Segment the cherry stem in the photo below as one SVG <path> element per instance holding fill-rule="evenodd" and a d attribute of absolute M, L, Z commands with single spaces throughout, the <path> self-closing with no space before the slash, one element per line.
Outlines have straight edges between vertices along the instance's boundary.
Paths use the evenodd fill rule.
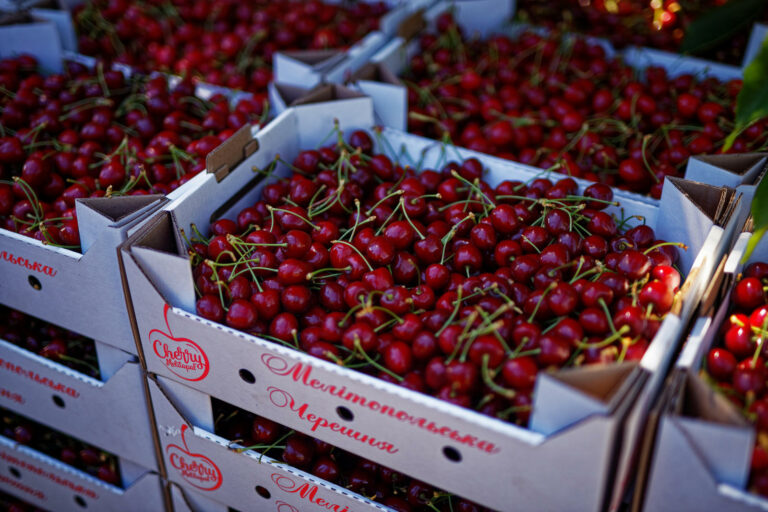
<path fill-rule="evenodd" d="M 650 247 L 645 250 L 642 254 L 646 255 L 650 252 L 660 247 L 665 246 L 674 246 L 684 249 L 682 250 L 686 250 L 689 248 L 685 244 L 678 242 L 661 242 Z"/>
<path fill-rule="evenodd" d="M 508 399 L 511 399 L 515 397 L 517 393 L 513 390 L 502 387 L 494 382 L 489 370 L 489 361 L 490 357 L 489 354 L 483 354 L 482 359 L 482 377 L 484 382 L 492 391 L 501 396 Z"/>
<path fill-rule="evenodd" d="M 401 189 L 398 189 L 382 198 L 367 210 L 367 215 L 369 215 L 380 205 L 389 199 L 396 196 L 401 195 L 405 192 Z"/>
<path fill-rule="evenodd" d="M 421 240 L 425 240 L 425 237 L 414 224 L 408 215 L 407 210 L 404 203 L 404 199 L 400 198 L 401 209 L 406 220 L 409 223 Z"/>
<path fill-rule="evenodd" d="M 289 210 L 280 208 L 276 208 L 269 205 L 267 205 L 267 208 L 271 213 L 275 211 L 281 212 L 293 215 L 297 217 L 305 222 L 315 230 L 319 230 L 320 228 L 302 215 L 296 212 Z"/>
<path fill-rule="evenodd" d="M 599 342 L 593 343 L 588 343 L 580 341 L 576 341 L 575 344 L 580 348 L 585 349 L 599 349 L 609 345 L 630 331 L 630 327 L 627 325 L 623 325 L 620 329 L 603 340 Z"/>
<path fill-rule="evenodd" d="M 369 356 L 361 347 L 359 337 L 355 336 L 354 345 L 355 351 L 359 353 L 365 360 L 375 368 L 389 375 L 394 378 L 401 383 L 405 378 L 393 372 L 380 364 Z"/>
<path fill-rule="evenodd" d="M 616 330 L 608 307 L 603 297 L 598 298 L 598 303 L 606 316 L 606 318 L 612 333 L 616 334 Z"/>
<path fill-rule="evenodd" d="M 338 240 L 334 240 L 330 243 L 341 243 L 346 245 L 353 249 L 363 260 L 371 272 L 372 270 L 373 272 L 373 268 L 371 265 L 359 249 L 351 243 L 343 240 L 337 239 Z"/>
<path fill-rule="evenodd" d="M 459 311 L 462 300 L 462 293 L 463 289 L 460 285 L 457 290 L 457 298 L 454 302 L 454 308 L 449 317 L 435 335 L 437 337 L 452 323 Z"/>
<path fill-rule="evenodd" d="M 542 294 L 533 311 L 529 317 L 527 321 L 528 323 L 532 323 L 534 318 L 538 311 L 547 294 L 556 286 L 555 282 L 550 283 Z"/>
<path fill-rule="evenodd" d="M 648 142 L 652 136 L 650 135 L 644 135 L 642 142 L 641 153 L 644 166 L 656 184 L 660 182 L 659 178 L 655 174 L 648 160 L 646 153 L 646 149 Z"/>
<path fill-rule="evenodd" d="M 318 269 L 308 273 L 306 276 L 306 280 L 311 280 L 315 278 L 319 274 L 326 271 L 335 272 L 348 272 L 353 268 L 350 266 L 348 266 L 344 268 L 325 267 L 327 268 Z M 323 276 L 324 279 L 330 276 Z"/>

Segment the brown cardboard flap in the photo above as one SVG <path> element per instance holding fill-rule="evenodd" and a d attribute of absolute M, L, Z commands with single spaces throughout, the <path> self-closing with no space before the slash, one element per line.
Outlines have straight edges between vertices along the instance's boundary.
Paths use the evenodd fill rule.
<path fill-rule="evenodd" d="M 728 171 L 734 174 L 742 175 L 751 169 L 758 163 L 768 155 L 768 153 L 761 153 L 756 152 L 752 153 L 730 154 L 707 155 L 697 156 L 696 158 L 701 161 Z"/>
<path fill-rule="evenodd" d="M 397 37 L 400 37 L 406 40 L 410 40 L 422 31 L 427 25 L 423 15 L 423 10 L 420 9 L 403 20 L 399 26 L 396 32 Z"/>
<path fill-rule="evenodd" d="M 176 254 L 182 254 L 175 242 L 175 236 L 172 221 L 168 212 L 162 212 L 150 221 L 131 238 L 126 243 L 126 245 L 133 245 Z"/>
<path fill-rule="evenodd" d="M 725 425 L 748 427 L 750 424 L 729 400 L 711 388 L 702 377 L 689 370 L 683 391 L 681 402 L 675 405 L 682 415 Z"/>
<path fill-rule="evenodd" d="M 291 106 L 295 106 L 304 105 L 329 101 L 350 99 L 355 98 L 365 97 L 365 95 L 352 89 L 336 84 L 320 85 L 311 90 L 305 95 L 292 103 Z"/>
<path fill-rule="evenodd" d="M 579 369 L 567 369 L 554 374 L 553 377 L 578 389 L 604 402 L 610 402 L 627 382 L 627 377 L 638 366 L 634 362 L 625 362 L 619 364 L 587 366 Z"/>
<path fill-rule="evenodd" d="M 291 85 L 274 83 L 274 87 L 282 98 L 286 105 L 290 105 L 304 96 L 310 91 L 305 88 L 297 86 Z"/>
<path fill-rule="evenodd" d="M 702 212 L 715 222 L 719 224 L 722 217 L 733 197 L 735 191 L 727 187 L 721 187 L 697 182 L 675 177 L 667 177 L 667 179 L 687 197 Z"/>
<path fill-rule="evenodd" d="M 665 388 L 654 407 L 649 412 L 646 424 L 646 428 L 641 441 L 638 456 L 637 469 L 631 503 L 631 512 L 639 512 L 641 509 L 652 461 L 660 419 L 669 410 L 671 402 L 677 400 L 682 391 L 686 377 L 685 372 L 673 370 L 667 379 Z"/>
<path fill-rule="evenodd" d="M 135 195 L 78 199 L 79 202 L 85 205 L 90 209 L 98 213 L 114 222 L 116 222 L 129 215 L 135 211 L 163 198 L 164 196 L 159 193 L 154 195 Z"/>
<path fill-rule="evenodd" d="M 558 432 L 594 414 L 607 415 L 613 413 L 642 376 L 638 363 L 627 362 L 619 364 L 588 366 L 562 370 L 555 373 L 541 373 L 537 379 L 534 397 L 534 408 L 529 427 L 534 431 L 547 435 Z"/>
<path fill-rule="evenodd" d="M 372 81 L 395 85 L 403 85 L 403 82 L 385 66 L 378 63 L 369 62 L 350 76 L 350 81 L 354 82 L 362 80 Z"/>
<path fill-rule="evenodd" d="M 250 125 L 247 124 L 238 130 L 229 138 L 225 142 L 209 153 L 206 159 L 206 171 L 215 175 L 217 182 L 225 178 L 238 164 L 258 150 L 259 146 L 258 142 L 252 135 Z"/>
<path fill-rule="evenodd" d="M 341 51 L 330 49 L 332 50 L 297 50 L 281 52 L 282 54 L 302 63 L 312 66 L 320 64 L 324 64 L 326 60 L 336 57 L 343 56 Z"/>
<path fill-rule="evenodd" d="M 725 263 L 727 260 L 727 255 L 724 255 L 717 267 L 714 274 L 704 290 L 701 300 L 699 310 L 699 316 L 713 316 L 718 305 L 722 303 L 726 291 L 729 287 L 730 279 L 726 279 L 726 275 L 724 271 Z"/>

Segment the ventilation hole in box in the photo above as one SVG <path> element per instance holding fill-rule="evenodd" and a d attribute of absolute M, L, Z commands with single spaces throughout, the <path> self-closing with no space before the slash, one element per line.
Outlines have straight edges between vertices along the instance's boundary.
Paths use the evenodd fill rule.
<path fill-rule="evenodd" d="M 240 369 L 239 371 L 239 375 L 241 379 L 247 383 L 252 384 L 256 381 L 255 377 L 249 370 L 245 369 Z"/>
<path fill-rule="evenodd" d="M 29 275 L 31 276 L 28 276 L 28 281 L 31 287 L 37 290 L 41 290 L 42 286 L 39 280 L 34 276 Z"/>
<path fill-rule="evenodd" d="M 354 418 L 354 414 L 347 408 L 343 406 L 340 406 L 336 408 L 336 412 L 340 418 L 346 421 L 352 421 Z"/>
<path fill-rule="evenodd" d="M 64 401 L 60 396 L 54 395 L 52 397 L 53 402 L 59 407 L 64 409 L 66 405 Z"/>
<path fill-rule="evenodd" d="M 443 449 L 443 453 L 445 457 L 449 460 L 453 462 L 461 462 L 462 456 L 460 452 L 454 448 L 446 445 Z"/>
<path fill-rule="evenodd" d="M 87 508 L 87 503 L 84 498 L 83 498 L 80 496 L 75 496 L 74 501 L 82 508 Z"/>
<path fill-rule="evenodd" d="M 259 485 L 255 487 L 257 494 L 263 498 L 268 499 L 271 497 L 271 493 L 264 487 Z"/>
<path fill-rule="evenodd" d="M 17 468 L 13 467 L 9 467 L 9 471 L 15 478 L 19 479 L 21 478 L 21 474 L 19 470 Z"/>

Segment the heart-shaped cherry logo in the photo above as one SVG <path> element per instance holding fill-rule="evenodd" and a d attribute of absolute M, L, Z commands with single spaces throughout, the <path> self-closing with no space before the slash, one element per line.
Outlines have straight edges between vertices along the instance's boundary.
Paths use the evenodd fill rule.
<path fill-rule="evenodd" d="M 201 490 L 208 491 L 212 491 L 218 489 L 222 483 L 222 474 L 216 464 L 204 455 L 197 453 L 192 453 L 188 447 L 185 438 L 185 434 L 187 429 L 187 425 L 182 425 L 181 431 L 183 447 L 173 444 L 168 445 L 165 450 L 171 466 L 180 474 L 182 478 L 195 487 Z"/>
<path fill-rule="evenodd" d="M 173 335 L 168 321 L 169 305 L 165 303 L 164 310 L 164 316 L 166 324 L 167 332 L 157 329 L 153 329 L 149 332 L 148 336 L 156 356 L 160 358 L 168 369 L 177 376 L 187 381 L 199 381 L 205 378 L 209 371 L 209 361 L 204 351 L 192 340 L 185 338 L 178 338 Z"/>

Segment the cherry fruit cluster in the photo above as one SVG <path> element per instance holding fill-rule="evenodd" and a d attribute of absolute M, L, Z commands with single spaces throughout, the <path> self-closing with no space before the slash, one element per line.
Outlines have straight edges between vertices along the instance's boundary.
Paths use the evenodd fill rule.
<path fill-rule="evenodd" d="M 100 375 L 94 341 L 78 334 L 4 306 L 0 306 L 0 339 L 6 341 L 94 378 L 98 379 Z"/>
<path fill-rule="evenodd" d="M 265 185 L 259 199 L 233 217 L 213 221 L 209 238 L 199 233 L 189 242 L 200 316 L 400 385 L 508 421 L 527 424 L 537 372 L 568 366 L 640 359 L 674 302 L 681 277 L 674 265 L 679 244 L 657 240 L 653 229 L 643 224 L 628 228 L 631 218 L 618 219 L 605 210 L 615 203 L 610 186 L 592 183 L 580 194 L 575 180 L 538 178 L 527 183 L 505 180 L 493 188 L 482 179 L 485 169 L 476 158 L 447 163 L 440 169 L 417 172 L 373 151 L 373 139 L 365 131 L 354 131 L 345 143 L 339 131 L 338 144 L 300 152 L 292 163 L 293 175 Z"/>
<path fill-rule="evenodd" d="M 690 156 L 718 152 L 733 127 L 735 99 L 741 87 L 740 79 L 724 83 L 714 78 L 699 79 L 687 73 L 671 79 L 663 68 L 650 66 L 639 79 L 637 71 L 617 58 L 609 57 L 603 47 L 580 38 L 538 34 L 527 31 L 513 37 L 498 35 L 484 41 L 467 38 L 448 12 L 437 19 L 438 32 L 421 36 L 419 53 L 413 57 L 404 76 L 409 90 L 409 131 L 434 138 L 448 137 L 457 145 L 543 168 L 557 168 L 565 174 L 600 182 L 659 198 L 665 176 L 680 176 Z M 763 119 L 740 134 L 730 150 L 739 153 L 765 148 L 768 140 Z"/>
<path fill-rule="evenodd" d="M 651 47 L 677 53 L 691 23 L 713 9 L 724 4 L 729 0 L 658 0 L 651 2 L 644 0 L 623 0 L 616 2 L 597 0 L 576 4 L 568 0 L 545 1 L 535 0 L 521 0 L 518 5 L 517 17 L 522 21 L 568 32 L 577 32 L 609 40 L 615 47 L 620 48 L 630 45 Z M 749 34 L 748 30 L 742 30 L 699 55 L 707 59 L 739 65 L 745 51 Z M 764 8 L 760 20 L 768 21 L 768 9 Z"/>
<path fill-rule="evenodd" d="M 115 456 L 98 448 L 0 407 L 0 422 L 3 436 L 61 461 L 113 485 L 121 486 L 119 467 Z"/>
<path fill-rule="evenodd" d="M 341 486 L 400 512 L 483 512 L 489 510 L 469 501 L 436 489 L 425 483 L 317 439 L 289 429 L 268 419 L 253 414 L 216 399 L 213 404 L 215 418 L 215 433 L 231 440 L 230 446 L 239 451 L 252 450 L 312 474 L 328 482 Z"/>
<path fill-rule="evenodd" d="M 711 380 L 715 388 L 724 393 L 737 405 L 754 424 L 757 430 L 756 442 L 752 456 L 750 484 L 753 490 L 768 497 L 768 369 L 766 365 L 768 346 L 764 343 L 768 329 L 768 296 L 765 291 L 768 284 L 768 263 L 755 262 L 745 268 L 731 295 L 731 315 L 723 322 L 722 333 L 716 346 L 710 350 L 707 356 L 705 373 Z"/>
<path fill-rule="evenodd" d="M 378 27 L 378 20 L 388 9 L 384 2 L 327 3 L 322 1 L 268 0 L 241 2 L 234 0 L 174 0 L 166 2 L 115 0 L 94 0 L 84 3 L 76 9 L 74 18 L 79 37 L 78 42 L 80 51 L 85 54 L 126 64 L 144 71 L 162 71 L 236 89 L 254 92 L 266 100 L 266 86 L 272 80 L 271 62 L 275 51 L 312 49 L 319 50 L 347 47 Z"/>
<path fill-rule="evenodd" d="M 125 77 L 121 72 L 97 66 L 94 70 L 73 62 L 67 63 L 65 73 L 42 75 L 33 56 L 21 56 L 0 61 L 0 227 L 55 245 L 78 250 L 80 242 L 75 205 L 76 199 L 131 194 L 168 193 L 205 168 L 205 156 L 242 125 L 255 122 L 262 113 L 263 105 L 245 98 L 232 109 L 224 96 L 215 96 L 208 101 L 196 97 L 191 82 L 183 81 L 171 89 L 164 77 Z"/>

